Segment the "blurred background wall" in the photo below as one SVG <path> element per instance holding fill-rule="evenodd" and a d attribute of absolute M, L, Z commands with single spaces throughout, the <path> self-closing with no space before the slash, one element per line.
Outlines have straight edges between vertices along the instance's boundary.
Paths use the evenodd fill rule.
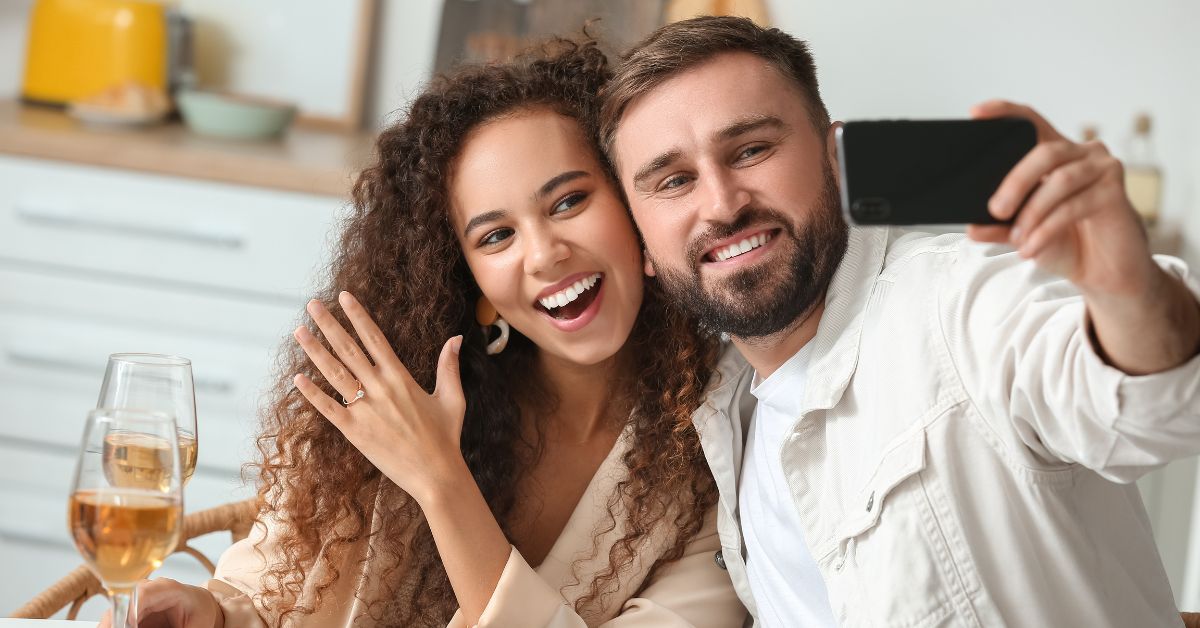
<path fill-rule="evenodd" d="M 1067 135 L 1079 139 L 1085 126 L 1094 127 L 1116 155 L 1125 157 L 1136 114 L 1150 114 L 1155 156 L 1164 173 L 1161 231 L 1182 234 L 1177 251 L 1195 268 L 1200 267 L 1200 72 L 1200 4 L 1194 0 L 1054 0 L 998 0 L 822 1 L 766 0 L 769 22 L 811 43 L 818 65 L 823 95 L 833 116 L 840 119 L 905 117 L 924 118 L 966 117 L 968 106 L 996 96 L 1031 104 Z M 437 65 L 444 7 L 442 0 L 380 0 L 376 8 L 364 98 L 364 127 L 376 130 L 395 118 Z M 1191 531 L 1200 521 L 1194 514 L 1196 461 L 1180 461 L 1141 484 L 1180 606 L 1200 610 L 1200 543 Z M 0 100 L 13 100 L 20 91 L 27 19 L 33 0 L 0 0 Z M 334 215 L 341 201 L 328 195 L 307 199 Z M 0 599 L 0 613 L 14 600 Z M 305 4 L 306 11 L 320 11 L 320 5 Z M 312 72 L 337 71 L 333 68 L 311 67 Z M 34 592 L 42 587 L 20 583 Z M 446 0 L 469 5 L 469 0 Z"/>
<path fill-rule="evenodd" d="M 817 59 L 823 94 L 834 118 L 883 117 L 959 117 L 972 104 L 988 98 L 1003 97 L 1033 104 L 1064 132 L 1077 138 L 1085 125 L 1095 125 L 1114 153 L 1122 153 L 1138 112 L 1153 116 L 1155 148 L 1165 171 L 1163 210 L 1165 221 L 1185 231 L 1184 254 L 1193 264 L 1200 260 L 1200 80 L 1200 4 L 1192 0 L 1146 0 L 1136 3 L 1113 0 L 1022 0 L 963 2 L 954 0 L 813 2 L 766 0 L 771 23 L 811 43 Z M 367 120 L 381 126 L 427 78 L 434 64 L 443 3 L 437 0 L 383 0 L 379 6 L 367 102 Z M 18 93 L 26 14 L 33 0 L 6 0 L 0 4 L 0 96 Z"/>

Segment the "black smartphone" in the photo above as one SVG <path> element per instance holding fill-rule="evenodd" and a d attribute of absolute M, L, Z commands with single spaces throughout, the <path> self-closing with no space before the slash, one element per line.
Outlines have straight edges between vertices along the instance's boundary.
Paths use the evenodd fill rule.
<path fill-rule="evenodd" d="M 995 224 L 1000 222 L 988 213 L 987 202 L 1007 174 L 1036 145 L 1036 130 L 1031 122 L 1020 117 L 980 120 L 892 120 L 847 122 L 836 133 L 840 172 L 840 189 L 843 209 L 848 221 L 860 225 Z"/>

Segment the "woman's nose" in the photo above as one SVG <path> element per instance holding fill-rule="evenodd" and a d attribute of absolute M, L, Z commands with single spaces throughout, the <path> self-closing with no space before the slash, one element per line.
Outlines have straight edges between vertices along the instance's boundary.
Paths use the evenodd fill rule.
<path fill-rule="evenodd" d="M 526 234 L 525 270 L 526 274 L 533 275 L 543 274 L 552 270 L 556 266 L 570 257 L 572 248 L 552 228 L 542 228 Z"/>

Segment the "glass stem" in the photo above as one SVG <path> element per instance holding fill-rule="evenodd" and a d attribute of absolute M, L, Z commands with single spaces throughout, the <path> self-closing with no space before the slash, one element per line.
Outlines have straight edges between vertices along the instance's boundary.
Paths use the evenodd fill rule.
<path fill-rule="evenodd" d="M 130 613 L 130 608 L 131 596 L 130 592 L 110 592 L 110 597 L 112 605 L 112 628 L 130 628 L 136 626 L 136 617 Z"/>

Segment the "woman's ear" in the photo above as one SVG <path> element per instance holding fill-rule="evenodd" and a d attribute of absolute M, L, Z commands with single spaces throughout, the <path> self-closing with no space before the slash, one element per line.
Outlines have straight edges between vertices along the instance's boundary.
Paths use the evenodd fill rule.
<path fill-rule="evenodd" d="M 830 171 L 834 173 L 835 180 L 840 186 L 840 169 L 838 161 L 836 135 L 838 130 L 842 128 L 844 124 L 842 121 L 834 121 L 829 128 L 825 139 L 826 149 L 826 157 Z"/>

